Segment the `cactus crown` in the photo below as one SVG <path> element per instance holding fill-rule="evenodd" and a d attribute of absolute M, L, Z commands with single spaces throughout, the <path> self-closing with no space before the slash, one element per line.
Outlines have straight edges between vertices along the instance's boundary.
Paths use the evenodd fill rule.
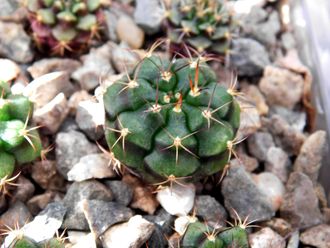
<path fill-rule="evenodd" d="M 228 89 L 222 86 L 217 82 L 215 72 L 206 64 L 207 58 L 200 56 L 170 60 L 149 54 L 137 65 L 132 75 L 128 74 L 108 87 L 104 95 L 104 103 L 107 114 L 106 131 L 106 138 L 112 154 L 111 158 L 116 164 L 120 162 L 142 176 L 147 181 L 158 185 L 176 183 L 183 181 L 189 181 L 215 173 L 222 169 L 229 161 L 231 153 L 228 145 L 234 140 L 236 131 L 239 126 L 240 107 Z"/>
<path fill-rule="evenodd" d="M 26 96 L 18 95 L 12 95 L 8 84 L 2 81 L 0 84 L 0 152 L 0 187 L 1 191 L 5 191 L 4 187 L 6 183 L 11 185 L 12 179 L 10 179 L 14 171 L 16 164 L 24 164 L 32 161 L 39 157 L 42 147 L 41 142 L 37 130 L 38 127 L 30 127 L 28 124 L 33 111 L 33 105 Z"/>
<path fill-rule="evenodd" d="M 86 48 L 86 44 L 90 42 L 94 38 L 100 38 L 99 32 L 104 20 L 102 11 L 102 7 L 106 1 L 96 0 L 27 0 L 27 7 L 30 13 L 29 18 L 31 25 L 33 39 L 40 50 L 46 51 L 51 50 L 52 53 L 63 56 L 65 52 L 81 51 Z"/>
<path fill-rule="evenodd" d="M 168 34 L 171 41 L 175 43 L 187 42 L 194 47 L 200 52 L 207 50 L 223 54 L 225 54 L 229 52 L 231 38 L 232 38 L 232 34 L 236 26 L 232 12 L 227 8 L 224 0 L 172 0 L 170 8 L 166 13 L 166 15 L 170 23 L 170 28 Z"/>

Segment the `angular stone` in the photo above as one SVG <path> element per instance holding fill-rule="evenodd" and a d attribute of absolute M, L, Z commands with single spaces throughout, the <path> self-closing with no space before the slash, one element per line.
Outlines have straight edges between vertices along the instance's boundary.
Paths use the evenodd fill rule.
<path fill-rule="evenodd" d="M 0 2 L 0 19 L 1 21 L 16 22 L 20 22 L 24 20 L 24 17 L 25 19 L 27 15 L 27 11 L 22 5 L 21 7 L 21 2 L 18 0 L 3 0 L 1 1 Z"/>
<path fill-rule="evenodd" d="M 134 21 L 129 16 L 125 15 L 121 15 L 118 20 L 116 28 L 117 35 L 120 40 L 126 42 L 130 47 L 134 49 L 138 49 L 142 47 L 144 40 L 144 33 L 142 29 L 136 25 Z"/>
<path fill-rule="evenodd" d="M 266 102 L 266 100 L 264 96 L 262 94 L 257 86 L 249 84 L 242 88 L 242 92 L 246 94 L 247 98 L 251 99 L 254 102 L 257 109 L 260 115 L 267 115 L 269 111 L 269 108 Z"/>
<path fill-rule="evenodd" d="M 267 155 L 268 151 L 270 148 L 275 146 L 272 135 L 268 133 L 264 132 L 258 132 L 248 138 L 248 144 L 249 152 L 260 161 L 264 161 L 267 159 Z"/>
<path fill-rule="evenodd" d="M 322 222 L 322 216 L 318 204 L 318 199 L 314 191 L 312 181 L 304 174 L 300 172 L 293 172 L 290 176 L 286 186 L 286 193 L 284 196 L 284 200 L 281 206 L 280 211 L 280 216 L 285 219 L 289 221 L 293 227 L 298 228 L 307 228 L 311 226 L 316 225 Z"/>
<path fill-rule="evenodd" d="M 20 69 L 18 65 L 14 62 L 8 59 L 0 59 L 0 67 L 2 71 L 2 72 L 0 75 L 0 80 L 6 82 L 8 82 L 14 80 L 19 74 L 21 70 Z M 1 2 L 0 4 L 1 6 Z"/>
<path fill-rule="evenodd" d="M 135 215 L 137 216 L 132 217 L 128 222 L 121 224 L 116 225 L 108 229 L 102 236 L 102 243 L 105 248 L 112 248 L 116 247 L 125 248 L 138 248 L 142 246 L 149 238 L 153 232 L 155 228 L 154 224 L 146 220 L 139 215 Z"/>
<path fill-rule="evenodd" d="M 47 205 L 52 202 L 58 202 L 62 200 L 63 196 L 63 195 L 58 192 L 54 191 L 47 191 L 41 194 L 35 195 L 28 200 L 27 202 L 27 206 L 29 210 L 33 215 L 37 215 L 41 211 L 46 208 Z"/>
<path fill-rule="evenodd" d="M 83 200 L 95 200 L 110 201 L 113 199 L 112 192 L 107 187 L 95 180 L 87 180 L 89 181 L 77 182 L 73 183 L 69 188 L 63 200 L 64 204 L 68 209 L 63 226 L 69 229 L 80 230 L 89 230 L 88 224 L 84 216 L 82 205 Z"/>
<path fill-rule="evenodd" d="M 315 226 L 303 232 L 300 237 L 300 241 L 306 245 L 310 245 L 317 248 L 329 248 L 330 246 L 330 227 L 329 225 L 321 224 L 322 225 Z"/>
<path fill-rule="evenodd" d="M 86 137 L 82 133 L 75 131 L 70 131 L 68 132 L 59 132 L 56 137 L 56 158 L 58 171 L 66 178 L 68 171 L 72 169 L 75 164 L 79 162 L 80 158 L 86 155 L 93 154 L 98 152 L 97 146 L 88 141 Z"/>
<path fill-rule="evenodd" d="M 293 229 L 290 223 L 289 223 L 285 220 L 281 218 L 272 218 L 272 219 L 266 222 L 265 224 L 268 228 L 269 227 L 275 231 L 283 237 L 286 237 L 292 233 Z"/>
<path fill-rule="evenodd" d="M 16 186 L 13 192 L 11 192 L 11 193 L 10 203 L 12 204 L 17 201 L 25 202 L 31 198 L 34 194 L 35 190 L 35 186 L 32 184 L 30 180 L 26 178 L 22 175 L 20 175 L 18 179 L 15 183 L 19 185 L 17 188 Z"/>
<path fill-rule="evenodd" d="M 271 229 L 267 227 L 266 227 L 257 232 L 250 235 L 249 236 L 249 241 L 251 248 L 285 248 L 286 244 L 285 239 Z"/>
<path fill-rule="evenodd" d="M 276 114 L 279 115 L 289 123 L 291 127 L 300 132 L 303 132 L 306 125 L 307 119 L 307 115 L 305 111 L 301 110 L 302 111 L 297 111 L 291 110 L 287 108 L 279 106 L 272 106 L 271 111 L 272 114 Z"/>
<path fill-rule="evenodd" d="M 32 216 L 25 204 L 19 201 L 17 201 L 4 213 L 0 216 L 0 229 L 4 230 L 9 228 L 16 229 L 14 228 L 18 226 L 20 227 L 25 226 L 23 225 L 31 220 L 32 220 Z"/>
<path fill-rule="evenodd" d="M 139 56 L 131 51 L 129 47 L 125 42 L 121 42 L 119 46 L 115 44 L 112 44 L 113 49 L 112 52 L 112 62 L 116 70 L 120 73 L 126 73 L 126 71 L 131 72 L 138 63 L 140 60 Z"/>
<path fill-rule="evenodd" d="M 313 133 L 307 138 L 302 146 L 299 154 L 295 161 L 294 166 L 294 171 L 302 172 L 308 176 L 312 181 L 315 184 L 317 181 L 319 173 L 319 170 L 321 166 L 323 156 L 327 147 L 327 136 L 325 131 L 320 130 Z"/>
<path fill-rule="evenodd" d="M 237 212 L 241 219 L 245 219 L 248 215 L 251 220 L 266 220 L 271 218 L 274 214 L 271 203 L 269 201 L 266 195 L 260 191 L 250 175 L 246 172 L 244 168 L 240 166 L 231 166 L 228 175 L 224 179 L 222 183 L 222 194 L 224 198 L 224 203 L 226 208 L 229 212 L 232 218 L 237 218 L 233 210 L 237 211 Z"/>
<path fill-rule="evenodd" d="M 69 229 L 68 234 L 68 239 L 72 245 L 70 248 L 97 248 L 96 242 L 95 240 L 95 236 L 91 233 L 76 231 L 70 231 Z"/>
<path fill-rule="evenodd" d="M 253 134 L 258 130 L 261 126 L 260 116 L 257 110 L 253 105 L 244 103 L 243 102 L 239 102 L 241 110 L 240 117 L 240 126 L 238 131 L 237 134 L 238 139 L 241 139 Z"/>
<path fill-rule="evenodd" d="M 105 232 L 110 227 L 117 223 L 124 222 L 128 221 L 133 215 L 133 211 L 126 207 L 120 204 L 113 202 L 109 202 L 97 200 L 83 200 L 83 210 L 91 231 L 95 236 L 97 238 Z"/>
<path fill-rule="evenodd" d="M 274 174 L 284 183 L 287 181 L 289 174 L 289 168 L 291 164 L 291 163 L 288 156 L 281 148 L 277 147 L 271 147 L 268 149 L 267 156 L 265 166 L 265 171 L 271 172 Z"/>
<path fill-rule="evenodd" d="M 129 185 L 122 181 L 116 180 L 109 180 L 105 181 L 105 183 L 110 188 L 113 193 L 114 197 L 114 201 L 121 204 L 125 206 L 128 206 L 132 200 L 133 196 L 133 190 Z"/>
<path fill-rule="evenodd" d="M 299 246 L 299 231 L 293 231 L 295 232 L 291 233 L 291 235 L 288 241 L 288 243 L 286 248 L 298 248 Z"/>
<path fill-rule="evenodd" d="M 89 94 L 86 90 L 79 90 L 81 91 L 76 91 L 76 92 L 72 94 L 68 102 L 68 105 L 70 113 L 73 116 L 75 116 L 80 102 L 88 100 L 92 100 L 93 98 L 93 96 Z"/>

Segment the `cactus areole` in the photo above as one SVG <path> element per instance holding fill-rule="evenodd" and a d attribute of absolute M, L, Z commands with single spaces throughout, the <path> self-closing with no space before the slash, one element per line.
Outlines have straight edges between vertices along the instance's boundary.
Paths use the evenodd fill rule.
<path fill-rule="evenodd" d="M 239 126 L 240 108 L 230 91 L 219 83 L 214 72 L 206 63 L 205 57 L 175 59 L 171 61 L 151 55 L 145 57 L 136 67 L 132 74 L 125 76 L 108 87 L 104 95 L 104 102 L 107 115 L 106 130 L 106 139 L 115 161 L 119 161 L 141 176 L 148 182 L 156 184 L 169 183 L 175 181 L 192 181 L 215 173 L 223 169 L 230 159 L 231 153 L 230 147 Z"/>

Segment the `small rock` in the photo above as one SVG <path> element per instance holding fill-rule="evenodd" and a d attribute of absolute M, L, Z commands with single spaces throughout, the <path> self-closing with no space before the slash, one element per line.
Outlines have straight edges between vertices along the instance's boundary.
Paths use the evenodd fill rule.
<path fill-rule="evenodd" d="M 281 35 L 281 42 L 283 47 L 288 51 L 294 49 L 296 46 L 296 42 L 294 37 L 292 33 L 290 32 L 286 32 Z"/>
<path fill-rule="evenodd" d="M 170 187 L 167 187 L 158 191 L 157 194 L 157 198 L 162 207 L 169 213 L 172 215 L 183 216 L 187 215 L 190 212 L 194 205 L 195 193 L 195 186 L 192 184 L 187 184 L 183 186 L 178 184 L 174 184 Z"/>
<path fill-rule="evenodd" d="M 288 243 L 286 248 L 298 248 L 299 246 L 299 231 L 296 231 L 292 233 L 288 241 Z"/>
<path fill-rule="evenodd" d="M 313 133 L 307 138 L 302 146 L 299 154 L 295 161 L 294 166 L 294 171 L 302 172 L 308 176 L 314 184 L 318 181 L 319 170 L 321 166 L 323 156 L 327 147 L 327 136 L 325 131 L 320 130 Z"/>
<path fill-rule="evenodd" d="M 274 174 L 284 183 L 288 181 L 287 180 L 289 175 L 289 168 L 291 164 L 291 163 L 288 156 L 281 148 L 277 147 L 271 147 L 268 149 L 267 156 L 265 166 L 265 170 Z"/>
<path fill-rule="evenodd" d="M 118 22 L 117 21 L 116 31 L 119 39 L 122 41 L 126 42 L 130 47 L 134 49 L 138 49 L 141 48 L 144 42 L 144 33 L 142 29 L 138 27 L 135 23 L 130 17 L 126 15 L 122 15 L 121 17 L 120 15 Z"/>
<path fill-rule="evenodd" d="M 307 115 L 305 111 L 294 111 L 284 107 L 278 106 L 272 106 L 271 112 L 275 112 L 271 114 L 277 114 L 279 115 L 289 123 L 291 127 L 300 132 L 303 132 L 306 125 L 307 119 Z"/>
<path fill-rule="evenodd" d="M 144 216 L 148 221 L 153 222 L 157 226 L 161 228 L 163 235 L 169 235 L 173 232 L 174 220 L 175 219 L 173 215 L 169 214 L 165 209 L 161 208 L 154 214 L 156 215 L 150 215 Z"/>
<path fill-rule="evenodd" d="M 158 0 L 137 0 L 136 2 L 136 6 L 134 14 L 134 19 L 136 23 L 142 27 L 147 34 L 153 34 L 157 33 L 160 29 L 163 19 L 164 21 L 165 13 L 165 8 L 164 10 L 162 1 Z"/>
<path fill-rule="evenodd" d="M 264 71 L 263 76 L 259 83 L 259 87 L 261 91 L 266 97 L 267 101 L 270 105 L 277 105 L 285 107 L 291 109 L 301 100 L 303 92 L 304 84 L 304 80 L 302 76 L 286 69 L 283 69 L 272 66 L 267 66 Z"/>
<path fill-rule="evenodd" d="M 35 121 L 37 124 L 42 126 L 42 129 L 45 134 L 55 134 L 68 114 L 69 113 L 68 104 L 65 96 L 62 92 L 53 99 L 51 101 L 35 111 L 33 117 Z"/>
<path fill-rule="evenodd" d="M 21 175 L 20 175 L 18 179 L 15 183 L 19 185 L 17 188 L 16 186 L 14 190 L 11 194 L 11 201 L 10 199 L 11 204 L 12 204 L 17 201 L 25 202 L 31 198 L 34 194 L 35 190 L 35 186 L 32 184 L 30 180 Z"/>
<path fill-rule="evenodd" d="M 118 224 L 110 228 L 106 231 L 102 237 L 102 243 L 105 248 L 112 248 L 116 247 L 127 248 L 138 248 L 142 246 L 149 238 L 153 232 L 155 228 L 154 224 L 146 220 L 139 215 L 133 217 L 127 222 L 122 224 Z"/>
<path fill-rule="evenodd" d="M 238 139 L 241 139 L 255 133 L 261 126 L 260 117 L 258 112 L 256 108 L 252 105 L 240 102 L 241 113 L 240 114 L 240 126 L 238 131 L 237 134 Z"/>
<path fill-rule="evenodd" d="M 121 42 L 119 46 L 115 44 L 111 45 L 113 46 L 112 55 L 112 62 L 116 70 L 121 73 L 131 72 L 138 63 L 140 60 L 139 56 L 131 51 L 130 50 L 130 49 L 125 42 Z"/>
<path fill-rule="evenodd" d="M 285 239 L 271 229 L 267 227 L 263 228 L 259 231 L 250 235 L 249 236 L 249 241 L 251 248 L 285 248 L 286 244 Z"/>
<path fill-rule="evenodd" d="M 241 91 L 246 95 L 246 97 L 250 99 L 254 102 L 259 113 L 259 115 L 267 115 L 269 111 L 269 108 L 264 97 L 257 86 L 249 84 L 244 87 L 243 87 Z"/>
<path fill-rule="evenodd" d="M 114 197 L 114 201 L 115 201 L 125 206 L 128 206 L 132 200 L 133 196 L 133 192 L 132 188 L 129 185 L 122 181 L 116 180 L 108 180 L 104 183 L 110 188 L 113 193 Z"/>
<path fill-rule="evenodd" d="M 253 175 L 253 178 L 260 191 L 264 193 L 268 198 L 272 205 L 274 211 L 277 211 L 280 207 L 283 200 L 283 197 L 285 192 L 285 188 L 283 184 L 279 178 L 275 175 L 269 172 L 264 172 L 257 175 Z"/>
<path fill-rule="evenodd" d="M 118 42 L 118 36 L 117 38 L 116 28 L 118 19 L 117 14 L 116 12 L 112 10 L 112 7 L 111 9 L 107 9 L 103 11 L 104 15 L 105 25 L 106 26 L 105 33 L 108 38 L 112 41 L 114 42 Z"/>
<path fill-rule="evenodd" d="M 269 119 L 264 118 L 262 119 L 263 125 L 265 128 L 266 126 L 270 133 L 272 133 L 276 145 L 281 147 L 289 156 L 294 155 L 298 155 L 301 147 L 305 140 L 305 138 L 304 134 L 298 131 L 287 123 L 287 121 L 280 116 L 278 115 L 274 115 Z"/>
<path fill-rule="evenodd" d="M 306 245 L 310 245 L 317 248 L 330 248 L 330 226 L 328 225 L 323 224 L 316 226 L 309 229 L 303 232 L 300 237 L 300 241 Z"/>
<path fill-rule="evenodd" d="M 58 132 L 59 133 L 67 133 L 71 131 L 78 131 L 79 133 L 79 128 L 77 124 L 73 118 L 69 116 L 64 120 L 64 121 L 61 126 Z"/>
<path fill-rule="evenodd" d="M 93 96 L 89 94 L 86 90 L 79 90 L 81 91 L 76 91 L 76 92 L 72 94 L 68 102 L 69 111 L 72 116 L 75 116 L 77 111 L 78 106 L 80 102 L 88 100 L 92 100 L 93 98 Z"/>
<path fill-rule="evenodd" d="M 108 166 L 109 161 L 108 160 L 105 156 L 104 154 L 90 154 L 80 158 L 79 162 L 73 166 L 71 170 L 67 173 L 68 180 L 71 181 L 75 181 L 80 182 L 85 180 L 92 179 L 112 178 L 116 176 L 115 172 Z"/>
<path fill-rule="evenodd" d="M 62 92 L 67 92 L 72 86 L 65 72 L 53 72 L 48 74 L 47 74 L 37 78 L 27 85 L 24 90 L 24 95 L 28 97 L 32 101 L 35 103 L 35 108 L 40 108 L 50 102 L 55 97 Z"/>
<path fill-rule="evenodd" d="M 283 198 L 284 200 L 281 206 L 280 212 L 280 216 L 285 219 L 289 221 L 293 227 L 302 228 L 307 228 L 311 226 L 319 224 L 322 220 L 322 216 L 318 204 L 318 199 L 313 189 L 313 184 L 311 180 L 304 174 L 300 172 L 293 172 L 290 176 L 286 186 L 286 193 Z"/>
<path fill-rule="evenodd" d="M 29 222 L 32 218 L 32 216 L 25 204 L 19 201 L 17 201 L 4 213 L 0 216 L 0 226 L 1 230 L 7 229 L 10 228 L 15 229 L 16 226 L 20 227 L 24 226 L 25 223 Z"/>
<path fill-rule="evenodd" d="M 63 200 L 64 204 L 68 209 L 63 226 L 69 229 L 80 230 L 89 230 L 88 224 L 84 216 L 82 205 L 83 200 L 95 200 L 110 201 L 113 199 L 112 192 L 107 187 L 95 180 L 87 180 L 89 181 L 77 182 L 73 183 L 69 188 Z"/>
<path fill-rule="evenodd" d="M 97 248 L 95 241 L 95 236 L 91 233 L 76 231 L 68 231 L 68 239 L 71 245 L 70 248 Z"/>
<path fill-rule="evenodd" d="M 2 72 L 0 75 L 0 81 L 9 82 L 15 79 L 20 73 L 20 69 L 18 65 L 14 62 L 8 59 L 0 59 L 0 67 L 2 71 Z M 1 2 L 0 4 L 1 6 Z"/>
<path fill-rule="evenodd" d="M 85 216 L 89 225 L 90 229 L 96 238 L 103 234 L 107 229 L 117 223 L 124 222 L 128 221 L 133 215 L 132 210 L 120 204 L 113 202 L 107 202 L 99 200 L 83 200 L 83 208 Z"/>
<path fill-rule="evenodd" d="M 274 230 L 283 237 L 287 237 L 293 231 L 292 226 L 288 222 L 283 219 L 279 218 L 272 218 L 272 219 L 266 222 L 265 224 L 268 228 L 269 227 Z"/>
<path fill-rule="evenodd" d="M 271 134 L 264 132 L 258 132 L 254 134 L 247 140 L 248 144 L 249 152 L 260 161 L 264 161 L 267 159 L 267 155 L 270 148 L 275 146 L 273 139 Z"/>
<path fill-rule="evenodd" d="M 95 88 L 99 85 L 99 81 L 100 77 L 106 73 L 114 73 L 113 69 L 110 62 L 111 58 L 111 43 L 107 43 L 102 46 L 98 48 L 92 48 L 89 53 L 89 54 L 81 56 L 81 61 L 83 62 L 83 66 L 74 71 L 72 75 L 72 78 L 79 82 L 82 89 L 89 91 Z"/>
<path fill-rule="evenodd" d="M 57 134 L 56 139 L 56 153 L 57 167 L 59 172 L 67 179 L 67 173 L 72 169 L 75 164 L 79 162 L 80 158 L 84 156 L 89 154 L 93 154 L 98 152 L 97 146 L 89 142 L 85 136 L 81 133 L 76 131 L 71 131 L 67 132 L 61 132 Z"/>
<path fill-rule="evenodd" d="M 267 197 L 264 193 L 262 193 L 254 182 L 251 176 L 247 173 L 243 167 L 239 166 L 231 166 L 228 175 L 224 179 L 222 183 L 222 194 L 224 198 L 224 202 L 226 209 L 230 212 L 230 216 L 234 219 L 237 218 L 233 210 L 237 211 L 237 212 L 241 219 L 245 219 L 248 215 L 251 220 L 266 220 L 271 218 L 274 214 L 272 206 Z"/>
<path fill-rule="evenodd" d="M 241 38 L 233 40 L 233 51 L 231 57 L 231 62 L 237 69 L 238 74 L 242 76 L 255 76 L 260 75 L 265 67 L 270 64 L 269 57 L 267 51 L 261 44 L 256 41 L 252 39 L 244 38 Z"/>
<path fill-rule="evenodd" d="M 61 201 L 63 197 L 63 195 L 55 191 L 46 191 L 45 193 L 33 196 L 32 198 L 27 201 L 27 206 L 30 212 L 34 215 L 36 215 L 41 211 L 50 203 L 56 201 Z"/>
<path fill-rule="evenodd" d="M 239 151 L 237 152 L 239 160 L 236 158 L 231 160 L 230 163 L 232 165 L 236 166 L 240 166 L 240 165 L 244 166 L 245 170 L 249 172 L 251 172 L 257 169 L 259 165 L 258 160 L 255 158 L 250 156 L 245 153 Z"/>
<path fill-rule="evenodd" d="M 200 195 L 196 197 L 195 203 L 196 215 L 199 216 L 210 225 L 215 228 L 218 228 L 222 226 L 222 227 L 226 225 L 227 215 L 226 211 L 222 205 L 214 198 L 208 195 Z"/>
<path fill-rule="evenodd" d="M 31 168 L 31 176 L 36 183 L 43 189 L 47 190 L 63 190 L 64 187 L 65 189 L 65 183 L 64 179 L 58 172 L 56 168 L 56 161 L 48 160 L 44 160 L 46 161 L 36 161 Z"/>
<path fill-rule="evenodd" d="M 26 8 L 21 6 L 21 2 L 18 0 L 3 0 L 1 1 L 0 2 L 0 19 L 1 21 L 16 22 L 21 22 L 25 19 L 27 15 L 27 11 Z"/>
<path fill-rule="evenodd" d="M 78 106 L 76 116 L 76 121 L 79 127 L 90 139 L 97 140 L 103 136 L 104 132 L 103 127 L 105 123 L 105 114 L 104 105 L 100 103 L 92 101 L 93 100 L 87 100 L 79 103 Z"/>
<path fill-rule="evenodd" d="M 155 194 L 153 193 L 153 189 L 148 187 L 142 183 L 139 179 L 128 174 L 124 176 L 122 180 L 133 189 L 133 199 L 130 205 L 133 208 L 137 208 L 149 214 L 153 214 L 156 210 L 159 205 L 159 203 L 155 197 Z"/>
<path fill-rule="evenodd" d="M 31 75 L 34 79 L 42 76 L 49 73 L 54 72 L 63 71 L 61 72 L 66 72 L 69 76 L 82 65 L 79 61 L 73 59 L 63 58 L 46 58 L 37 61 L 27 68 L 27 70 Z"/>
<path fill-rule="evenodd" d="M 175 233 L 171 235 L 168 239 L 168 247 L 175 248 L 180 248 L 181 236 L 177 233 Z"/>
<path fill-rule="evenodd" d="M 0 55 L 6 57 L 15 61 L 19 63 L 27 63 L 32 61 L 33 57 L 33 53 L 31 47 L 31 40 L 24 30 L 23 25 L 9 22 L 0 22 L 0 33 L 5 35 L 0 36 Z"/>

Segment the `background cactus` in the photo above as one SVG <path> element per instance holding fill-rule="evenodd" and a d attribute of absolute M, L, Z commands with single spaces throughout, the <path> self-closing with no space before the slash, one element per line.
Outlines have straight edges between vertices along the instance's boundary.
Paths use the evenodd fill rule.
<path fill-rule="evenodd" d="M 146 181 L 158 184 L 163 184 L 182 181 L 190 181 L 216 173 L 226 165 L 231 157 L 236 131 L 239 126 L 240 108 L 233 96 L 233 91 L 222 86 L 217 82 L 216 75 L 206 63 L 207 57 L 185 58 L 170 60 L 148 54 L 135 69 L 133 75 L 125 76 L 108 87 L 104 95 L 104 103 L 107 114 L 106 131 L 106 139 L 111 151 L 111 158 L 116 166 L 120 162 L 142 176 Z"/>
<path fill-rule="evenodd" d="M 78 52 L 85 49 L 93 38 L 100 38 L 99 32 L 104 20 L 102 9 L 101 7 L 108 2 L 104 0 L 32 0 L 27 0 L 27 7 L 29 11 L 29 18 L 31 26 L 33 39 L 34 39 L 37 47 L 41 50 L 45 52 L 51 51 L 54 54 L 63 56 L 66 51 L 71 52 Z"/>
<path fill-rule="evenodd" d="M 183 42 L 188 44 L 196 48 L 200 52 L 207 50 L 208 51 L 216 52 L 221 54 L 225 54 L 229 52 L 232 35 L 236 27 L 236 22 L 233 18 L 233 12 L 227 8 L 225 0 L 172 0 L 169 9 L 166 14 L 169 26 L 168 29 L 168 36 L 173 43 L 179 44 Z"/>
<path fill-rule="evenodd" d="M 39 157 L 42 147 L 40 138 L 36 129 L 38 127 L 29 127 L 28 124 L 33 111 L 33 104 L 24 96 L 11 94 L 10 88 L 8 84 L 4 82 L 0 82 L 0 95 L 1 93 L 0 102 L 0 183 L 2 188 L 12 175 L 15 169 L 15 165 L 19 165 L 30 162 Z"/>

